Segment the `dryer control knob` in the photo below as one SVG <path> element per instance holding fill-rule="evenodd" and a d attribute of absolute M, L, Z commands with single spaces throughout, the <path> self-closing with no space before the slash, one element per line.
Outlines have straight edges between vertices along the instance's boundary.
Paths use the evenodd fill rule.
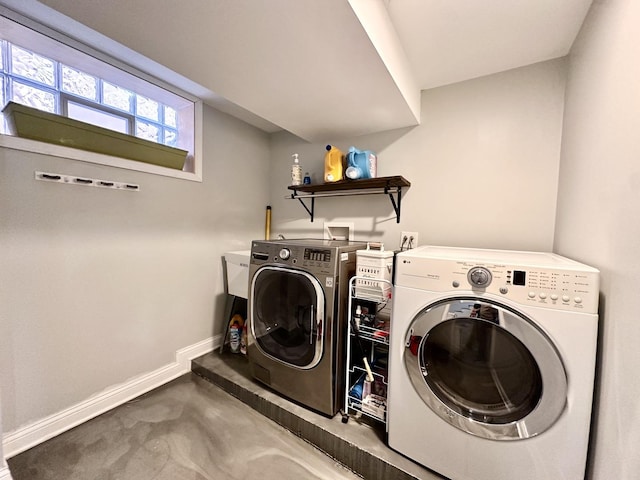
<path fill-rule="evenodd" d="M 490 284 L 492 280 L 492 276 L 491 272 L 487 269 L 483 267 L 473 267 L 468 273 L 468 280 L 473 286 L 481 288 L 485 288 Z"/>
<path fill-rule="evenodd" d="M 279 253 L 279 257 L 283 260 L 287 260 L 290 256 L 291 254 L 290 250 L 286 248 L 282 248 Z"/>

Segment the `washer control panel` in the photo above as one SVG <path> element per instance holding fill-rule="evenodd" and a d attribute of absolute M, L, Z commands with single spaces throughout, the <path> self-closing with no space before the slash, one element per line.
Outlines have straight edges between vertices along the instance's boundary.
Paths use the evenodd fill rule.
<path fill-rule="evenodd" d="M 467 275 L 468 280 L 470 284 L 474 287 L 479 288 L 485 288 L 490 285 L 492 280 L 492 276 L 491 271 L 484 267 L 475 267 L 470 269 Z"/>
<path fill-rule="evenodd" d="M 306 262 L 327 263 L 331 261 L 331 250 L 327 249 L 305 248 L 304 251 L 303 257 Z"/>
<path fill-rule="evenodd" d="M 460 292 L 461 295 L 470 290 L 478 294 L 491 293 L 521 304 L 532 304 L 543 307 L 592 313 L 597 313 L 599 290 L 599 272 L 592 268 L 561 268 L 550 266 L 525 266 L 495 262 L 488 262 L 412 257 L 404 257 L 396 259 L 396 285 L 400 285 L 420 289 L 441 292 Z"/>
<path fill-rule="evenodd" d="M 290 249 L 286 248 L 282 248 L 279 253 L 279 255 L 280 259 L 285 260 L 289 259 L 291 255 L 291 253 Z"/>
<path fill-rule="evenodd" d="M 260 265 L 265 263 L 278 264 L 308 269 L 318 274 L 331 274 L 335 267 L 335 249 L 319 247 L 309 247 L 293 244 L 284 246 L 274 243 L 263 242 L 253 248 L 251 255 L 251 263 L 255 265 Z"/>

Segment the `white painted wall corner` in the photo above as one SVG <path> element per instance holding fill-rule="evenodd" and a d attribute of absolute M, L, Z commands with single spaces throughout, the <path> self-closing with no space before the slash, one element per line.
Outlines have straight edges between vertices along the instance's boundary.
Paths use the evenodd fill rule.
<path fill-rule="evenodd" d="M 156 370 L 134 378 L 122 384 L 114 386 L 73 406 L 3 435 L 3 451 L 6 458 L 10 458 L 122 404 L 167 383 L 191 370 L 191 360 L 214 350 L 219 347 L 222 340 L 222 335 L 218 335 L 176 351 L 175 361 Z M 0 467 L 0 480 L 10 480 L 11 476 L 8 467 Z"/>
<path fill-rule="evenodd" d="M 8 466 L 4 465 L 6 466 L 0 467 L 0 480 L 12 480 L 12 477 L 10 472 Z"/>

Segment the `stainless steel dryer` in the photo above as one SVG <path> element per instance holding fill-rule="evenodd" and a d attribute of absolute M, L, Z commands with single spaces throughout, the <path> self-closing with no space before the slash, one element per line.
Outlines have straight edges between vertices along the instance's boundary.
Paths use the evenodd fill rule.
<path fill-rule="evenodd" d="M 340 240 L 301 239 L 297 240 L 252 241 L 249 275 L 249 326 L 248 357 L 253 377 L 285 396 L 318 412 L 332 417 L 340 409 L 344 382 L 344 368 L 346 323 L 346 308 L 348 297 L 348 282 L 355 270 L 356 250 L 366 248 L 366 243 Z"/>

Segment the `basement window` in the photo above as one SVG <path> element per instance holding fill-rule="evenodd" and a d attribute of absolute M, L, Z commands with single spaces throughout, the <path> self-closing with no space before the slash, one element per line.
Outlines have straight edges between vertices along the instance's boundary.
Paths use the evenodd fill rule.
<path fill-rule="evenodd" d="M 200 180 L 200 162 L 196 162 L 196 111 L 201 115 L 201 107 L 196 98 L 165 85 L 160 81 L 154 82 L 145 74 L 121 67 L 119 62 L 86 48 L 91 54 L 77 48 L 79 42 L 69 41 L 74 47 L 68 45 L 62 35 L 39 26 L 30 21 L 17 21 L 0 15 L 0 109 L 11 102 L 95 125 L 128 135 L 189 152 L 182 171 L 122 158 L 108 157 L 87 152 L 72 152 L 69 147 L 53 145 L 39 146 L 33 141 L 14 142 L 15 145 L 28 145 L 43 153 L 193 180 Z M 0 145 L 12 148 L 12 137 L 4 136 Z M 7 121 L 1 121 L 0 134 L 8 134 Z"/>

